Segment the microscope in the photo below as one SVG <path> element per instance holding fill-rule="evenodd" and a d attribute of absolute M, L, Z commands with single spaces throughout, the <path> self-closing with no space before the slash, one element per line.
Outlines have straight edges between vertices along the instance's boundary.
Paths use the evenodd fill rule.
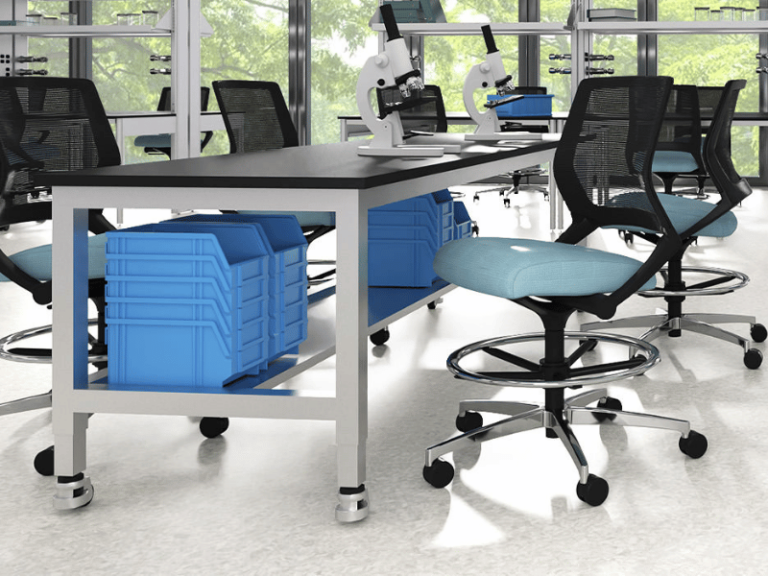
<path fill-rule="evenodd" d="M 371 92 L 377 88 L 397 87 L 404 101 L 419 97 L 419 93 L 424 86 L 420 71 L 414 68 L 404 38 L 400 35 L 392 7 L 387 4 L 380 6 L 380 12 L 388 36 L 383 52 L 368 59 L 361 70 L 357 83 L 356 94 L 357 104 L 362 120 L 375 137 L 358 147 L 358 155 L 365 156 L 423 157 L 438 157 L 444 154 L 445 148 L 441 146 L 411 145 L 404 143 L 404 132 L 399 112 L 394 110 L 383 118 L 379 118 L 372 107 Z"/>
<path fill-rule="evenodd" d="M 499 50 L 497 49 L 490 25 L 485 25 L 481 27 L 485 41 L 487 52 L 485 61 L 472 67 L 465 80 L 463 91 L 463 98 L 465 107 L 470 116 L 477 124 L 476 131 L 472 134 L 465 134 L 465 140 L 482 142 L 484 141 L 493 142 L 504 140 L 518 139 L 520 134 L 503 132 L 495 108 L 523 97 L 524 96 L 511 94 L 514 88 L 511 76 L 506 74 Z M 484 103 L 486 110 L 482 112 L 475 105 L 474 92 L 478 89 L 487 89 L 493 87 L 500 99 Z"/>

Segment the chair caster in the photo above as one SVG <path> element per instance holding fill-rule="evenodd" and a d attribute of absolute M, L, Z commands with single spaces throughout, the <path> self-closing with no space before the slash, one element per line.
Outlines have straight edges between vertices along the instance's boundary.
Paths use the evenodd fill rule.
<path fill-rule="evenodd" d="M 379 346 L 385 344 L 389 340 L 390 336 L 389 329 L 386 327 L 370 335 L 370 340 L 375 346 Z"/>
<path fill-rule="evenodd" d="M 210 439 L 218 437 L 228 429 L 229 425 L 229 420 L 225 417 L 221 418 L 215 417 L 205 417 L 200 420 L 199 429 L 203 436 Z"/>
<path fill-rule="evenodd" d="M 592 506 L 600 506 L 606 499 L 609 492 L 609 485 L 605 480 L 593 474 L 589 474 L 587 481 L 585 484 L 579 482 L 576 489 L 577 495 L 582 501 Z"/>
<path fill-rule="evenodd" d="M 623 409 L 622 403 L 618 399 L 610 397 L 606 397 L 597 402 L 597 408 L 603 408 L 620 411 Z M 600 422 L 602 422 L 607 420 L 611 421 L 615 419 L 615 415 L 611 415 L 598 413 L 594 413 L 594 418 Z"/>
<path fill-rule="evenodd" d="M 747 368 L 751 369 L 755 369 L 759 368 L 762 362 L 763 358 L 761 351 L 755 348 L 751 348 L 745 353 L 744 358 L 744 363 Z"/>
<path fill-rule="evenodd" d="M 505 208 L 510 208 L 511 205 L 510 200 L 509 198 L 504 198 L 503 202 Z"/>
<path fill-rule="evenodd" d="M 705 436 L 695 431 L 691 430 L 689 433 L 688 438 L 681 437 L 679 441 L 679 447 L 682 452 L 691 458 L 696 459 L 700 458 L 706 453 L 708 446 L 708 442 Z"/>
<path fill-rule="evenodd" d="M 764 325 L 760 324 L 755 324 L 751 326 L 750 333 L 751 337 L 754 342 L 761 342 L 765 341 L 768 336 L 768 331 Z"/>
<path fill-rule="evenodd" d="M 435 301 L 431 301 L 433 302 L 429 302 L 427 306 L 429 310 L 435 310 L 437 307 L 437 302 Z"/>
<path fill-rule="evenodd" d="M 464 415 L 457 415 L 455 423 L 457 430 L 463 432 L 467 432 L 479 428 L 483 426 L 483 418 L 480 413 L 472 411 L 466 411 Z"/>
<path fill-rule="evenodd" d="M 451 464 L 439 458 L 433 462 L 431 466 L 424 466 L 423 471 L 423 477 L 429 484 L 436 488 L 443 488 L 449 484 L 453 480 L 454 474 L 454 469 Z"/>
<path fill-rule="evenodd" d="M 54 446 L 50 446 L 37 454 L 34 460 L 34 468 L 42 476 L 54 476 Z"/>

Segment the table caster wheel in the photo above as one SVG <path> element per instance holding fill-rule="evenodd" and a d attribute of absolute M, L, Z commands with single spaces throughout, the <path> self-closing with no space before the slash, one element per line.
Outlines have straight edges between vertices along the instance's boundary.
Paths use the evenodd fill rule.
<path fill-rule="evenodd" d="M 379 346 L 385 344 L 389 340 L 390 336 L 389 329 L 386 327 L 370 335 L 370 340 L 375 346 Z"/>
<path fill-rule="evenodd" d="M 577 496 L 584 502 L 592 506 L 600 506 L 606 499 L 609 492 L 609 487 L 607 482 L 603 479 L 593 474 L 589 474 L 586 484 L 577 483 Z"/>
<path fill-rule="evenodd" d="M 465 432 L 479 428 L 483 426 L 483 418 L 480 413 L 472 411 L 466 411 L 464 415 L 457 415 L 455 423 L 458 431 Z"/>
<path fill-rule="evenodd" d="M 764 325 L 760 324 L 754 324 L 751 328 L 750 332 L 752 340 L 756 342 L 761 342 L 765 341 L 768 336 L 768 331 Z"/>
<path fill-rule="evenodd" d="M 688 438 L 681 437 L 679 441 L 679 447 L 682 452 L 691 458 L 696 459 L 700 458 L 706 453 L 708 446 L 708 442 L 705 436 L 692 430 L 689 433 Z"/>
<path fill-rule="evenodd" d="M 454 474 L 454 469 L 451 464 L 438 458 L 431 466 L 424 466 L 423 471 L 423 477 L 429 484 L 436 488 L 442 488 L 448 485 L 453 480 Z"/>
<path fill-rule="evenodd" d="M 750 369 L 755 369 L 759 368 L 762 362 L 763 358 L 761 351 L 755 348 L 751 348 L 745 353 L 744 358 L 744 365 Z"/>
<path fill-rule="evenodd" d="M 199 426 L 200 432 L 207 438 L 216 438 L 225 432 L 229 426 L 229 422 L 228 418 L 209 417 L 205 417 L 201 419 Z"/>
<path fill-rule="evenodd" d="M 610 397 L 606 397 L 597 402 L 597 408 L 604 408 L 612 410 L 617 410 L 619 411 L 623 409 L 622 403 L 618 399 Z M 611 415 L 599 413 L 594 413 L 594 418 L 600 422 L 602 422 L 607 420 L 611 421 L 615 419 L 615 415 Z"/>
<path fill-rule="evenodd" d="M 54 446 L 50 446 L 37 454 L 34 460 L 34 468 L 42 476 L 54 476 Z"/>

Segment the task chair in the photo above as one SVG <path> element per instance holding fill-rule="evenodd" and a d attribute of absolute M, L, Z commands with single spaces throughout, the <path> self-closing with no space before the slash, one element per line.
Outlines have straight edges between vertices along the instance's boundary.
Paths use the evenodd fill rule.
<path fill-rule="evenodd" d="M 35 184 L 35 174 L 45 171 L 68 171 L 120 164 L 120 154 L 110 126 L 94 84 L 85 79 L 6 77 L 0 79 L 0 179 L 2 183 L 0 209 L 0 226 L 51 220 L 51 190 Z M 106 341 L 104 337 L 105 232 L 114 228 L 104 217 L 101 210 L 90 210 L 89 215 L 89 230 L 96 235 L 89 236 L 89 297 L 97 308 L 97 319 L 89 322 L 98 328 L 90 338 L 89 361 L 98 368 L 106 367 Z M 13 283 L 29 292 L 36 304 L 50 306 L 52 299 L 52 266 L 51 245 L 47 244 L 9 255 L 0 250 L 0 281 Z M 51 332 L 51 326 L 43 326 L 12 334 L 0 340 L 0 357 L 8 360 L 35 363 L 51 363 L 51 349 L 23 346 L 25 340 Z M 52 396 L 50 392 L 0 404 L 0 415 L 51 407 Z M 39 453 L 35 459 L 35 468 L 43 475 L 53 475 L 53 451 L 51 447 Z"/>
<path fill-rule="evenodd" d="M 481 193 L 498 192 L 503 200 L 504 207 L 511 208 L 510 195 L 519 193 L 522 178 L 534 176 L 546 176 L 546 171 L 538 165 L 513 171 L 503 176 L 512 179 L 512 187 L 508 185 L 475 192 L 473 200 L 477 202 Z M 542 125 L 525 125 L 519 122 L 511 121 L 506 121 L 501 128 L 506 132 L 518 132 L 549 133 L 549 127 Z M 529 95 L 547 95 L 547 88 L 543 86 L 516 86 L 510 94 Z M 548 186 L 529 185 L 529 189 L 541 192 L 546 200 L 549 196 Z"/>
<path fill-rule="evenodd" d="M 461 401 L 455 427 L 462 433 L 427 449 L 423 477 L 434 487 L 444 487 L 453 480 L 454 466 L 439 457 L 465 445 L 544 427 L 548 438 L 559 438 L 578 469 L 577 497 L 593 506 L 599 505 L 608 497 L 608 482 L 589 472 L 588 462 L 571 426 L 577 424 L 636 426 L 674 430 L 680 434 L 679 447 L 688 456 L 699 459 L 707 449 L 706 437 L 692 430 L 686 420 L 623 411 L 620 400 L 607 396 L 607 389 L 592 389 L 566 399 L 565 389 L 595 385 L 643 373 L 659 360 L 658 350 L 647 342 L 617 335 L 565 331 L 567 321 L 575 311 L 588 311 L 602 318 L 611 318 L 620 304 L 638 290 L 653 287 L 657 270 L 681 247 L 681 240 L 666 214 L 652 185 L 651 163 L 672 81 L 670 77 L 616 77 L 584 79 L 579 86 L 552 165 L 557 184 L 572 215 L 572 224 L 556 242 L 503 238 L 466 238 L 444 245 L 437 253 L 433 268 L 441 277 L 458 286 L 511 301 L 538 314 L 545 332 L 499 337 L 470 344 L 450 354 L 447 367 L 457 378 L 491 385 L 544 389 L 544 405 L 486 400 Z M 644 261 L 579 245 L 589 234 L 608 224 L 643 226 L 658 233 L 658 243 Z M 627 346 L 633 355 L 629 359 L 577 366 L 576 362 L 599 342 Z M 539 361 L 526 359 L 504 349 L 512 345 L 543 341 L 544 355 Z M 507 415 L 497 422 L 484 426 L 481 411 Z M 461 365 L 468 355 L 476 358 L 473 367 Z M 485 352 L 482 362 L 475 352 Z"/>
<path fill-rule="evenodd" d="M 225 124 L 230 143 L 230 153 L 234 154 L 298 146 L 298 134 L 290 117 L 288 109 L 278 83 L 262 81 L 226 80 L 213 82 L 213 87 Z M 335 212 L 291 211 L 289 212 L 271 212 L 295 215 L 303 231 L 308 244 L 335 229 Z M 335 274 L 335 270 L 328 270 L 309 277 L 309 285 L 317 285 L 328 281 Z M 333 261 L 310 260 L 308 264 L 323 265 L 335 265 Z M 241 211 L 241 213 L 261 213 L 257 211 Z"/>
<path fill-rule="evenodd" d="M 693 176 L 702 184 L 694 190 L 694 194 L 703 198 L 703 181 L 707 175 L 702 154 L 702 132 L 697 87 L 690 85 L 675 85 L 672 91 L 653 162 L 653 172 L 663 181 L 665 194 L 681 194 L 689 191 L 683 189 L 673 193 L 673 183 L 679 176 Z"/>
<path fill-rule="evenodd" d="M 740 90 L 746 85 L 746 80 L 732 80 L 725 85 L 704 142 L 704 162 L 720 197 L 715 204 L 694 199 L 664 194 L 659 197 L 682 241 L 681 247 L 670 259 L 667 266 L 660 272 L 665 286 L 651 290 L 643 290 L 637 293 L 645 298 L 664 298 L 668 310 L 662 314 L 584 323 L 581 330 L 629 328 L 648 328 L 640 338 L 650 342 L 665 333 L 671 337 L 680 337 L 685 329 L 739 345 L 744 352 L 743 361 L 748 368 L 756 369 L 762 364 L 762 353 L 757 348 L 751 348 L 749 340 L 713 325 L 727 323 L 745 323 L 750 325 L 750 337 L 757 342 L 763 342 L 768 334 L 765 327 L 757 322 L 754 316 L 726 314 L 701 314 L 683 313 L 682 304 L 688 296 L 723 295 L 745 286 L 749 281 L 748 276 L 737 271 L 714 268 L 684 266 L 682 262 L 686 251 L 699 237 L 722 238 L 732 235 L 737 228 L 737 217 L 731 210 L 752 193 L 751 186 L 734 170 L 730 150 L 730 135 L 732 120 Z M 642 227 L 629 228 L 633 234 L 652 243 L 658 242 L 659 236 L 656 232 Z M 686 284 L 684 274 L 711 277 L 693 284 Z"/>
<path fill-rule="evenodd" d="M 135 138 L 134 145 L 138 147 L 144 147 L 144 152 L 149 155 L 166 155 L 170 160 L 171 156 L 171 134 L 158 134 L 156 135 L 141 135 Z M 163 87 L 157 109 L 157 111 L 171 111 L 171 87 Z M 200 101 L 201 103 L 201 111 L 207 111 L 210 92 L 209 87 L 201 87 Z M 201 152 L 213 137 L 213 131 L 207 131 L 203 133 L 201 141 Z"/>

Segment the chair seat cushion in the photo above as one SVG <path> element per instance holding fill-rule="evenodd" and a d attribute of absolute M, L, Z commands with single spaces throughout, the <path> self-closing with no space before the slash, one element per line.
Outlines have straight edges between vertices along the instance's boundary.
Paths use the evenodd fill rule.
<path fill-rule="evenodd" d="M 652 172 L 657 173 L 687 173 L 696 172 L 699 167 L 693 156 L 687 152 L 676 150 L 657 150 L 654 155 L 652 167 Z"/>
<path fill-rule="evenodd" d="M 52 279 L 52 254 L 51 245 L 49 244 L 28 249 L 10 256 L 11 260 L 26 273 L 40 281 L 48 281 Z M 89 252 L 88 273 L 89 279 L 105 278 L 106 262 L 106 254 L 105 247 L 107 239 L 106 233 L 88 237 L 88 248 Z M 0 281 L 10 281 L 5 275 L 0 274 Z"/>
<path fill-rule="evenodd" d="M 529 296 L 551 297 L 558 296 L 585 296 L 602 293 L 610 293 L 622 286 L 643 265 L 640 261 L 624 256 L 581 246 L 535 240 L 479 237 L 456 240 L 445 245 L 437 252 L 433 266 L 436 273 L 450 283 L 479 292 L 509 299 L 516 299 Z M 647 290 L 655 287 L 655 278 L 651 277 L 641 288 Z"/>
<path fill-rule="evenodd" d="M 691 198 L 687 198 L 670 194 L 658 194 L 659 199 L 676 231 L 682 233 L 705 217 L 715 206 L 711 203 Z M 731 210 L 696 233 L 696 236 L 721 238 L 729 236 L 734 233 L 737 228 L 738 222 L 736 216 Z M 610 228 L 618 228 L 632 232 L 655 233 L 640 227 L 619 227 L 611 226 Z M 631 199 L 625 198 L 633 195 L 631 194 L 616 197 L 616 202 L 631 203 Z"/>
<path fill-rule="evenodd" d="M 154 135 L 142 135 L 137 137 L 134 141 L 134 145 L 139 147 L 156 148 L 171 148 L 171 134 L 156 134 Z"/>
<path fill-rule="evenodd" d="M 239 213 L 244 214 L 263 214 L 267 215 L 271 214 L 290 215 L 296 216 L 300 227 L 321 226 L 335 226 L 335 212 L 286 211 L 278 211 L 272 212 L 258 211 L 240 210 Z"/>

